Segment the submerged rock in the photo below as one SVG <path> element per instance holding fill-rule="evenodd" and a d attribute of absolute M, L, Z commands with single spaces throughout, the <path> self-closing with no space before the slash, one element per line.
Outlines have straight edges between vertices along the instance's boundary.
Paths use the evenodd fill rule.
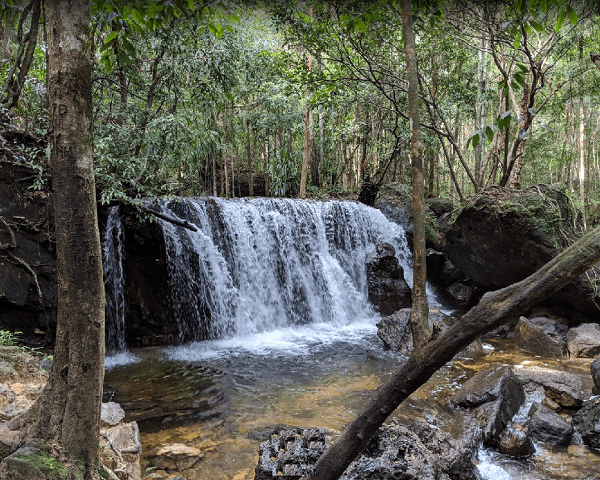
<path fill-rule="evenodd" d="M 557 413 L 549 409 L 540 403 L 535 403 L 530 410 L 531 422 L 530 420 L 529 431 L 530 435 L 536 440 L 554 445 L 569 445 L 573 432 L 573 426 Z"/>
<path fill-rule="evenodd" d="M 183 444 L 169 444 L 160 448 L 151 454 L 148 459 L 148 463 L 152 466 L 170 473 L 175 472 L 181 472 L 193 467 L 201 460 L 204 455 L 202 451 L 196 448 L 187 446 Z"/>
<path fill-rule="evenodd" d="M 525 317 L 520 317 L 515 330 L 514 337 L 517 346 L 526 351 L 536 354 L 552 356 L 563 356 L 566 346 L 566 339 L 568 328 L 557 321 L 544 317 L 528 319 Z"/>
<path fill-rule="evenodd" d="M 403 308 L 411 306 L 411 290 L 404 278 L 404 272 L 395 255 L 395 250 L 393 246 L 387 243 L 383 243 L 376 246 L 375 250 L 367 255 L 365 262 L 367 275 L 368 289 L 368 298 L 382 316 L 389 315 Z"/>
<path fill-rule="evenodd" d="M 495 446 L 499 436 L 525 400 L 525 396 L 522 384 L 511 369 L 506 366 L 495 366 L 479 372 L 470 378 L 450 400 L 451 404 L 472 410 L 482 430 L 483 441 L 486 446 Z"/>
<path fill-rule="evenodd" d="M 567 336 L 567 348 L 570 356 L 580 358 L 593 358 L 600 354 L 600 325 L 595 323 L 587 323 L 575 328 L 569 329 Z"/>
<path fill-rule="evenodd" d="M 596 397 L 596 398 L 586 401 L 581 408 L 573 417 L 573 423 L 577 428 L 581 435 L 583 440 L 589 447 L 600 448 L 600 397 Z"/>

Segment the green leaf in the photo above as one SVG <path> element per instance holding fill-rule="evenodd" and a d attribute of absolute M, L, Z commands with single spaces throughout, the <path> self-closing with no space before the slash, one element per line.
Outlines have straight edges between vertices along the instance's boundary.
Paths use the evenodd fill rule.
<path fill-rule="evenodd" d="M 566 10 L 569 20 L 570 21 L 572 25 L 576 25 L 578 21 L 578 15 L 570 5 L 568 5 Z"/>
<path fill-rule="evenodd" d="M 493 138 L 494 132 L 491 126 L 489 124 L 485 129 L 485 133 L 488 141 L 491 141 Z"/>
<path fill-rule="evenodd" d="M 542 25 L 537 22 L 533 20 L 530 20 L 530 24 L 536 31 L 541 33 L 545 29 L 543 29 Z"/>
<path fill-rule="evenodd" d="M 557 34 L 560 30 L 564 22 L 564 20 L 565 10 L 561 10 L 558 15 L 555 25 L 554 29 Z"/>
<path fill-rule="evenodd" d="M 191 11 L 195 10 L 194 9 L 194 0 L 187 0 L 188 6 Z"/>
<path fill-rule="evenodd" d="M 108 44 L 112 41 L 117 38 L 118 34 L 118 32 L 116 31 L 112 31 L 106 38 L 104 43 L 107 44 Z"/>
<path fill-rule="evenodd" d="M 527 35 L 531 35 L 531 34 L 533 31 L 531 27 L 528 23 L 527 23 L 523 25 L 524 30 Z"/>
<path fill-rule="evenodd" d="M 513 46 L 514 46 L 514 49 L 518 49 L 519 48 L 521 43 L 522 35 L 521 33 L 517 33 Z"/>
<path fill-rule="evenodd" d="M 540 3 L 540 9 L 544 14 L 547 13 L 548 9 L 548 1 L 546 0 L 542 0 Z"/>

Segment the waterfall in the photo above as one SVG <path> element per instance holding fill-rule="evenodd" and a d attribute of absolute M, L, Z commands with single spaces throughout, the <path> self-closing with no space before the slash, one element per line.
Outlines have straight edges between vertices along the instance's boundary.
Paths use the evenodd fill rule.
<path fill-rule="evenodd" d="M 125 336 L 125 308 L 123 262 L 123 228 L 119 206 L 114 206 L 109 209 L 107 223 L 102 242 L 104 283 L 105 284 L 106 306 L 105 314 L 106 320 L 106 341 L 107 351 L 111 353 L 122 352 L 126 349 Z"/>
<path fill-rule="evenodd" d="M 294 326 L 325 323 L 341 327 L 358 318 L 376 317 L 367 300 L 367 284 L 364 261 L 366 255 L 380 242 L 392 243 L 408 274 L 412 272 L 407 262 L 410 256 L 402 227 L 388 221 L 380 211 L 358 203 L 333 201 L 324 202 L 283 199 L 250 199 L 228 200 L 216 198 L 193 198 L 162 203 L 162 213 L 183 219 L 197 226 L 198 232 L 159 219 L 164 235 L 169 277 L 171 307 L 178 323 L 179 341 L 214 339 L 248 335 Z"/>

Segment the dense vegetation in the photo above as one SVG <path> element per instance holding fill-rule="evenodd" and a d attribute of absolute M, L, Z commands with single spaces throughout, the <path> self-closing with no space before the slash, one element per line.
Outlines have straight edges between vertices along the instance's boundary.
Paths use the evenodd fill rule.
<path fill-rule="evenodd" d="M 406 96 L 407 85 L 400 12 L 395 2 L 268 2 L 161 1 L 131 3 L 115 1 L 95 2 L 93 14 L 93 78 L 96 174 L 102 202 L 148 195 L 293 196 L 321 196 L 356 192 L 364 180 L 410 182 L 410 134 Z M 459 201 L 491 184 L 519 188 L 538 183 L 563 183 L 591 223 L 600 217 L 600 163 L 597 142 L 600 131 L 600 74 L 589 54 L 600 49 L 597 7 L 583 3 L 541 2 L 538 9 L 524 9 L 521 2 L 481 2 L 448 1 L 440 10 L 424 8 L 415 18 L 424 132 L 426 192 L 431 196 L 447 196 Z M 30 164 L 40 172 L 32 186 L 38 189 L 45 178 L 48 121 L 46 79 L 46 31 L 45 4 L 40 0 L 3 1 L 0 36 L 0 117 L 3 125 L 2 154 L 5 160 Z M 306 167 L 306 186 L 301 185 L 303 160 Z"/>

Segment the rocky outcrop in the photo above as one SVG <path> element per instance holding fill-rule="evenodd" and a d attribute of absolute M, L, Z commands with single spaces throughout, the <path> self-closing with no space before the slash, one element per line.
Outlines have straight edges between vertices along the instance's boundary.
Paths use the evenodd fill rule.
<path fill-rule="evenodd" d="M 496 366 L 477 373 L 462 385 L 461 389 L 451 397 L 450 404 L 469 409 L 476 419 L 482 430 L 483 441 L 486 446 L 495 446 L 499 436 L 525 400 L 525 394 L 521 383 L 512 370 L 505 366 Z"/>
<path fill-rule="evenodd" d="M 569 445 L 573 432 L 573 426 L 557 413 L 549 409 L 540 403 L 536 403 L 532 407 L 530 411 L 531 420 L 529 426 L 529 434 L 536 440 L 553 445 Z"/>
<path fill-rule="evenodd" d="M 0 161 L 0 327 L 23 332 L 22 339 L 33 345 L 38 346 L 53 339 L 56 326 L 57 296 L 56 258 L 51 196 L 47 188 L 43 190 L 33 190 L 29 188 L 37 177 L 38 172 L 28 167 Z"/>
<path fill-rule="evenodd" d="M 525 389 L 528 393 L 536 392 L 545 394 L 547 398 L 559 407 L 554 406 L 553 410 L 564 408 L 572 410 L 579 408 L 583 402 L 582 393 L 582 380 L 580 376 L 572 373 L 547 368 L 526 366 L 517 371 L 518 377 L 524 385 Z"/>
<path fill-rule="evenodd" d="M 395 250 L 393 246 L 387 243 L 383 243 L 376 246 L 375 250 L 367 255 L 365 262 L 366 268 L 368 287 L 368 299 L 375 307 L 381 315 L 386 316 L 411 305 L 411 292 L 410 288 L 404 279 L 404 272 L 395 255 Z"/>
<path fill-rule="evenodd" d="M 596 398 L 586 401 L 581 408 L 573 417 L 573 423 L 577 428 L 581 435 L 583 440 L 589 447 L 600 448 L 600 397 L 596 397 Z"/>
<path fill-rule="evenodd" d="M 567 348 L 569 356 L 577 358 L 593 358 L 600 355 L 600 325 L 595 323 L 587 323 L 575 328 L 570 329 L 567 335 Z"/>
<path fill-rule="evenodd" d="M 495 187 L 489 187 L 476 196 L 458 213 L 448 220 L 449 227 L 446 233 L 446 249 L 449 259 L 466 275 L 484 290 L 497 290 L 519 281 L 532 274 L 552 258 L 570 242 L 566 238 L 577 238 L 571 226 L 576 224 L 576 216 L 567 196 L 561 189 L 540 185 L 517 191 Z M 595 292 L 584 273 L 579 280 L 561 290 L 551 299 L 555 304 L 567 303 L 576 310 L 587 315 L 598 314 L 593 301 Z"/>
<path fill-rule="evenodd" d="M 517 347 L 535 354 L 555 356 L 560 357 L 564 354 L 566 347 L 567 335 L 568 327 L 554 320 L 544 317 L 535 318 L 529 319 L 525 317 L 520 317 L 514 332 L 514 336 Z"/>
<path fill-rule="evenodd" d="M 462 438 L 456 439 L 422 421 L 417 421 L 410 427 L 398 424 L 394 419 L 390 424 L 382 425 L 361 454 L 345 471 L 339 480 L 386 480 L 400 478 L 426 480 L 480 480 L 481 478 L 476 466 L 479 437 L 475 430 L 469 432 Z"/>

